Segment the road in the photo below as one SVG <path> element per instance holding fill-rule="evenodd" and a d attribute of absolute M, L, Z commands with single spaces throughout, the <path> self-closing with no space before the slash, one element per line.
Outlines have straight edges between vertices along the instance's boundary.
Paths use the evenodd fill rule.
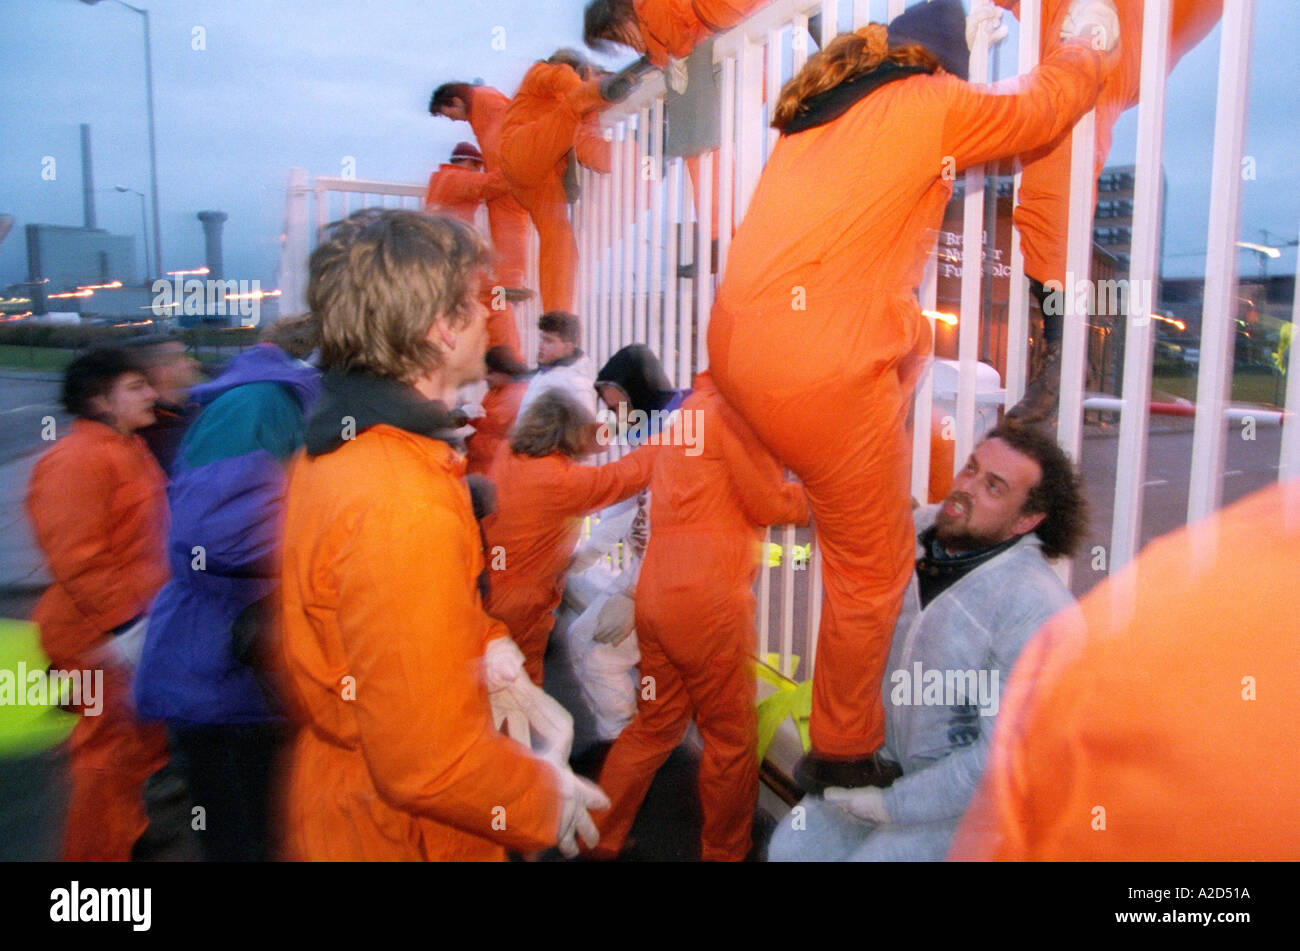
<path fill-rule="evenodd" d="M 21 502 L 27 475 L 36 456 L 48 443 L 41 439 L 46 420 L 52 416 L 58 433 L 65 431 L 69 419 L 58 404 L 59 384 L 56 380 L 6 370 L 0 374 L 0 506 L 0 586 L 13 583 L 14 566 L 5 562 L 15 536 L 23 534 Z M 1192 441 L 1191 420 L 1155 421 L 1149 440 L 1146 484 L 1144 489 L 1142 544 L 1185 523 Z M 1082 473 L 1091 509 L 1090 530 L 1076 562 L 1071 583 L 1077 595 L 1082 595 L 1107 574 L 1092 568 L 1097 545 L 1109 552 L 1118 426 L 1089 426 L 1082 446 Z M 1281 429 L 1259 427 L 1249 440 L 1237 425 L 1229 436 L 1223 490 L 1225 505 L 1277 479 Z M 795 590 L 795 619 L 806 617 L 807 572 L 797 572 Z M 780 611 L 780 571 L 772 571 L 771 599 L 775 610 Z M 806 533 L 799 532 L 798 542 L 806 542 Z"/>

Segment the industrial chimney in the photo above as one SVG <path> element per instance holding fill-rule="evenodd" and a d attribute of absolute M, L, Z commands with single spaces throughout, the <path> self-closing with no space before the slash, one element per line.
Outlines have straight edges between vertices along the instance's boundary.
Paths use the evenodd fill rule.
<path fill-rule="evenodd" d="M 197 216 L 203 226 L 205 237 L 205 264 L 209 271 L 208 277 L 211 281 L 224 279 L 222 240 L 223 223 L 227 220 L 228 216 L 225 212 L 209 210 L 199 212 Z"/>
<path fill-rule="evenodd" d="M 94 194 L 93 171 L 90 130 L 89 124 L 81 123 L 80 127 L 83 188 L 83 203 L 84 227 L 88 230 L 95 230 L 97 226 Z"/>

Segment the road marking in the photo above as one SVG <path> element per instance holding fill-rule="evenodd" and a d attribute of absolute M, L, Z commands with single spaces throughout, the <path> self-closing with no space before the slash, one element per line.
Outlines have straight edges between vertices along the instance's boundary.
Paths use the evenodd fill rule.
<path fill-rule="evenodd" d="M 1224 477 L 1244 474 L 1244 470 L 1232 470 L 1224 473 Z"/>
<path fill-rule="evenodd" d="M 1168 480 L 1160 479 L 1152 480 L 1143 483 L 1143 488 L 1153 486 L 1165 485 L 1168 484 Z"/>

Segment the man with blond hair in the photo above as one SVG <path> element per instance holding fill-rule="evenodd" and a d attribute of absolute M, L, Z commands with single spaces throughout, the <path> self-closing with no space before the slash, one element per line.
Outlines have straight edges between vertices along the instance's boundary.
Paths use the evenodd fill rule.
<path fill-rule="evenodd" d="M 484 613 L 476 582 L 485 562 L 459 455 L 447 441 L 459 422 L 450 410 L 458 386 L 483 378 L 487 313 L 478 296 L 489 252 L 473 229 L 447 216 L 375 208 L 338 223 L 310 258 L 309 307 L 322 321 L 323 396 L 307 426 L 306 454 L 297 458 L 289 479 L 284 549 L 282 622 L 288 693 L 304 725 L 294 748 L 289 778 L 286 849 L 290 857 L 311 860 L 502 860 L 507 848 L 532 852 L 558 843 L 567 854 L 596 836 L 587 810 L 608 804 L 597 788 L 540 759 L 494 730 L 488 693 L 523 677 L 522 657 L 502 625 Z"/>

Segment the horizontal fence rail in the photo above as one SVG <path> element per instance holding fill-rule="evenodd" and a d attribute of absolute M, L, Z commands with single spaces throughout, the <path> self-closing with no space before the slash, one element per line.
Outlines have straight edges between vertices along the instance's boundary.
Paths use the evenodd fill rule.
<path fill-rule="evenodd" d="M 610 174 L 580 170 L 581 197 L 571 210 L 579 254 L 578 297 L 586 350 L 597 368 L 627 343 L 646 343 L 657 352 L 674 387 L 686 387 L 707 364 L 707 322 L 720 273 L 725 270 L 733 229 L 739 225 L 777 137 L 770 127 L 770 112 L 785 81 L 839 31 L 890 19 L 903 11 L 905 0 L 775 0 L 712 42 L 720 135 L 716 150 L 690 160 L 667 152 L 664 77 L 656 72 L 600 118 L 613 151 Z M 1076 462 L 1082 457 L 1085 412 L 1114 414 L 1119 419 L 1108 568 L 1111 573 L 1133 559 L 1141 546 L 1148 429 L 1153 417 L 1190 412 L 1195 418 L 1187 519 L 1198 519 L 1221 504 L 1227 427 L 1245 412 L 1229 403 L 1237 278 L 1234 242 L 1240 239 L 1241 175 L 1254 0 L 1225 0 L 1220 46 L 1203 326 L 1195 408 L 1151 404 L 1156 301 L 1150 293 L 1117 317 L 1124 344 L 1118 396 L 1088 391 L 1091 348 L 1100 318 L 1067 312 L 1057 439 Z M 1028 375 L 1029 289 L 1018 231 L 1010 229 L 1004 359 L 989 344 L 993 253 L 1000 200 L 1019 196 L 1019 163 L 1007 192 L 995 166 L 969 168 L 957 183 L 955 215 L 960 235 L 933 247 L 917 299 L 931 326 L 956 322 L 956 361 L 934 364 L 919 379 L 914 402 L 913 497 L 926 502 L 934 466 L 931 420 L 942 420 L 954 442 L 951 467 L 959 470 L 998 406 L 1010 407 L 1022 396 Z M 769 531 L 757 590 L 756 655 L 790 680 L 812 674 L 822 596 L 821 557 L 808 530 L 785 526 Z M 1122 38 L 1143 45 L 1130 260 L 1115 275 L 1137 288 L 1158 283 L 1170 0 L 1147 0 L 1141 37 Z M 323 224 L 370 204 L 418 208 L 423 186 L 308 176 L 297 168 L 290 175 L 280 281 L 286 314 L 304 304 L 307 257 Z M 1093 226 L 1094 118 L 1090 113 L 1074 129 L 1066 271 L 1095 278 Z M 1041 1 L 1021 0 L 1014 73 L 1024 75 L 1037 64 Z M 1300 374 L 1290 373 L 1282 411 L 1253 411 L 1251 425 L 1280 425 L 1300 411 Z M 993 81 L 1000 55 L 981 31 L 971 54 L 971 81 Z M 1283 424 L 1278 478 L 1300 476 L 1300 434 Z M 526 355 L 536 352 L 536 302 L 514 309 Z M 939 300 L 939 274 L 960 266 L 959 291 Z M 1003 387 L 980 382 L 990 370 L 980 359 L 1004 365 Z M 536 287 L 536 236 L 528 263 L 530 286 Z M 1290 322 L 1300 321 L 1299 287 Z M 1062 560 L 1057 569 L 1069 581 L 1070 564 Z M 970 0 L 972 6 L 992 6 L 992 0 Z"/>

